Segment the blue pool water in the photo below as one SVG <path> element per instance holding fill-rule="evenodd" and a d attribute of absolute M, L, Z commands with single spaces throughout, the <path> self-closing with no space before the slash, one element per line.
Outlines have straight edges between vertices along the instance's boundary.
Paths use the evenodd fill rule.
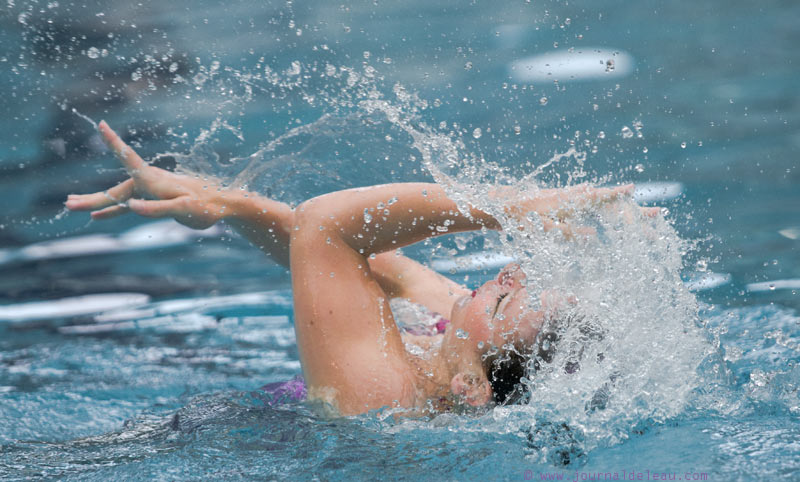
<path fill-rule="evenodd" d="M 790 2 L 498 2 L 199 2 L 48 2 L 9 0 L 0 7 L 0 126 L 0 477 L 7 479 L 301 479 L 515 480 L 561 474 L 584 481 L 598 473 L 665 473 L 714 480 L 794 480 L 800 477 L 800 172 L 800 106 L 796 96 L 800 6 Z M 665 206 L 673 228 L 685 242 L 679 274 L 692 300 L 665 298 L 665 286 L 619 291 L 619 306 L 642 307 L 642 313 L 692 312 L 690 321 L 647 319 L 647 326 L 684 329 L 676 338 L 652 336 L 618 348 L 620 364 L 647 348 L 664 368 L 637 375 L 646 382 L 637 393 L 615 393 L 604 410 L 588 411 L 579 392 L 556 393 L 541 404 L 419 420 L 397 420 L 385 413 L 333 420 L 304 403 L 275 404 L 257 388 L 301 373 L 294 337 L 288 273 L 222 227 L 195 233 L 170 222 L 123 218 L 91 224 L 85 214 L 62 211 L 67 193 L 98 191 L 125 177 L 86 120 L 72 109 L 94 121 L 105 119 L 148 159 L 220 176 L 290 203 L 332 190 L 381 182 L 452 178 L 476 182 L 520 178 L 572 147 L 581 153 L 542 169 L 536 181 L 551 186 L 583 181 L 640 183 L 637 201 Z M 489 278 L 506 259 L 526 256 L 503 240 L 480 235 L 439 239 L 407 252 L 471 287 Z M 685 370 L 683 390 L 672 386 L 671 366 Z M 483 264 L 462 261 L 484 255 Z"/>

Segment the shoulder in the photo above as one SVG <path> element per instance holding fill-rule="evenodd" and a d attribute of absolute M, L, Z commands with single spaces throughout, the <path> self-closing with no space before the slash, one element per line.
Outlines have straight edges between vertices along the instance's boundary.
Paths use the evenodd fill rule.
<path fill-rule="evenodd" d="M 309 401 L 321 403 L 327 413 L 343 416 L 356 415 L 385 408 L 408 407 L 417 407 L 420 398 L 418 385 L 415 379 L 408 370 L 399 370 L 394 373 L 383 373 L 381 377 L 365 376 L 356 376 L 346 380 L 327 380 L 325 384 L 310 385 L 308 389 L 308 397 Z M 378 375 L 374 372 L 370 375 Z"/>

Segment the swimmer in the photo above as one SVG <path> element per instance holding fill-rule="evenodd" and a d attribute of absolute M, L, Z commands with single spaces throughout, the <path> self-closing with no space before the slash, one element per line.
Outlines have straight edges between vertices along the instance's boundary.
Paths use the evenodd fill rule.
<path fill-rule="evenodd" d="M 438 184 L 398 183 L 332 192 L 306 201 L 296 207 L 237 189 L 226 189 L 211 181 L 170 172 L 147 164 L 103 121 L 98 126 L 103 137 L 131 177 L 104 192 L 68 196 L 66 207 L 74 211 L 90 211 L 94 220 L 108 219 L 129 212 L 152 218 L 170 217 L 191 228 L 204 229 L 222 220 L 291 272 L 296 338 L 309 399 L 326 402 L 341 415 L 358 414 L 385 407 L 401 407 L 428 413 L 451 408 L 456 404 L 476 406 L 505 402 L 519 385 L 545 322 L 575 300 L 554 290 L 538 294 L 542 302 L 539 311 L 529 309 L 525 275 L 516 263 L 504 267 L 497 277 L 473 291 L 400 254 L 395 250 L 443 233 L 436 227 L 446 227 L 446 233 L 502 228 L 496 218 L 474 207 L 463 214 Z M 582 184 L 571 188 L 538 190 L 534 196 L 522 197 L 509 190 L 496 193 L 503 201 L 506 215 L 524 224 L 530 211 L 539 214 L 545 229 L 560 229 L 567 239 L 592 233 L 570 224 L 570 214 L 579 209 L 594 209 L 633 194 L 633 185 L 601 189 Z M 393 298 L 404 298 L 442 315 L 437 332 L 427 337 L 399 331 L 388 302 Z M 423 357 L 410 354 L 404 343 L 412 342 L 431 351 Z M 658 215 L 657 209 L 648 208 L 645 215 Z"/>

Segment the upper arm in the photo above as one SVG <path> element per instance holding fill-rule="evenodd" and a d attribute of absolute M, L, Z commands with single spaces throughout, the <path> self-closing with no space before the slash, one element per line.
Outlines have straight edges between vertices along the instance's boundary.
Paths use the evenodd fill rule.
<path fill-rule="evenodd" d="M 387 294 L 391 297 L 405 298 L 422 305 L 433 311 L 448 317 L 451 311 L 453 303 L 460 297 L 470 293 L 467 289 L 452 280 L 421 264 L 394 251 L 378 254 L 375 258 L 369 260 L 370 267 L 374 276 Z"/>
<path fill-rule="evenodd" d="M 411 404 L 408 382 L 410 370 L 405 357 L 405 350 L 389 306 L 389 297 L 372 274 L 366 257 L 325 231 L 320 231 L 314 213 L 307 210 L 296 219 L 299 229 L 292 234 L 290 249 L 295 325 L 298 347 L 305 377 L 311 394 L 322 393 L 343 414 L 359 413 L 389 405 L 396 399 L 406 405 Z"/>

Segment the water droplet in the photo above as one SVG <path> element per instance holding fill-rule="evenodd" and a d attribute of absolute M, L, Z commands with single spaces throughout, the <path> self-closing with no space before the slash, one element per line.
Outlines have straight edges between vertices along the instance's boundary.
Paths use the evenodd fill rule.
<path fill-rule="evenodd" d="M 613 59 L 608 59 L 606 62 L 606 67 L 605 71 L 607 72 L 611 72 L 615 70 L 615 64 Z"/>
<path fill-rule="evenodd" d="M 776 287 L 773 283 L 769 284 L 769 289 L 770 291 L 774 291 L 776 288 Z"/>
<path fill-rule="evenodd" d="M 464 68 L 464 69 L 468 71 L 472 69 L 473 67 L 473 63 L 469 61 L 465 63 Z"/>
<path fill-rule="evenodd" d="M 131 73 L 131 80 L 135 82 L 136 81 L 140 80 L 142 77 L 141 71 L 137 69 Z"/>
<path fill-rule="evenodd" d="M 472 134 L 475 139 L 479 139 L 482 135 L 482 132 L 480 128 L 475 128 Z"/>
<path fill-rule="evenodd" d="M 641 164 L 636 164 L 634 168 L 636 172 L 641 173 L 645 171 L 645 169 L 644 165 L 640 163 Z"/>
<path fill-rule="evenodd" d="M 607 136 L 606 135 L 604 131 L 599 131 L 597 135 L 597 138 L 599 139 L 603 139 Z"/>
<path fill-rule="evenodd" d="M 624 126 L 621 130 L 621 135 L 622 133 L 623 138 L 628 139 L 633 137 L 633 132 L 628 126 Z"/>
<path fill-rule="evenodd" d="M 456 330 L 456 337 L 460 339 L 468 339 L 469 337 L 469 333 L 460 328 Z"/>
<path fill-rule="evenodd" d="M 86 54 L 89 58 L 93 59 L 97 59 L 100 55 L 100 50 L 95 47 L 91 47 L 87 50 Z"/>
<path fill-rule="evenodd" d="M 696 269 L 701 272 L 705 272 L 707 269 L 708 265 L 707 260 L 703 259 L 696 261 Z"/>
<path fill-rule="evenodd" d="M 369 212 L 368 208 L 365 208 L 364 210 L 363 219 L 364 217 L 364 222 L 368 224 L 369 223 L 372 221 L 372 217 L 369 213 Z"/>
<path fill-rule="evenodd" d="M 681 142 L 681 148 L 684 149 L 686 148 L 687 144 L 686 142 Z"/>
<path fill-rule="evenodd" d="M 478 349 L 484 349 L 482 348 L 486 345 L 485 344 L 483 341 L 479 341 L 477 345 Z"/>
<path fill-rule="evenodd" d="M 519 125 L 515 125 L 513 128 L 515 134 L 518 135 L 521 133 L 521 127 Z"/>
<path fill-rule="evenodd" d="M 548 102 L 548 98 L 543 96 L 539 100 L 540 105 L 546 105 Z"/>
<path fill-rule="evenodd" d="M 333 278 L 335 277 L 335 273 L 334 272 L 330 272 L 330 277 Z"/>
<path fill-rule="evenodd" d="M 647 153 L 649 152 L 648 148 L 645 146 L 644 148 L 643 146 L 642 152 L 646 154 Z"/>

